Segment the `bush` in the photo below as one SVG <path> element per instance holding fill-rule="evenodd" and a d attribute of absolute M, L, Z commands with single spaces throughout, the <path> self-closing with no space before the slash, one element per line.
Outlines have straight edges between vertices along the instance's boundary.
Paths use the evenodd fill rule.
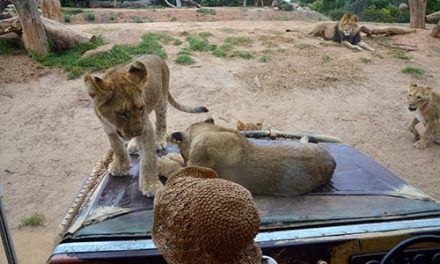
<path fill-rule="evenodd" d="M 90 21 L 95 21 L 96 17 L 95 18 L 95 13 L 93 12 L 88 11 L 88 12 L 83 13 L 84 17 L 86 20 L 92 22 Z"/>
<path fill-rule="evenodd" d="M 190 65 L 195 63 L 195 61 L 190 57 L 186 55 L 180 55 L 180 56 L 176 58 L 175 63 L 177 64 L 186 65 Z"/>
<path fill-rule="evenodd" d="M 65 14 L 64 13 L 63 19 L 64 17 L 64 22 L 68 23 L 71 22 L 71 15 Z"/>
<path fill-rule="evenodd" d="M 144 21 L 142 17 L 138 16 L 132 16 L 131 19 L 132 22 L 135 23 L 143 23 Z"/>

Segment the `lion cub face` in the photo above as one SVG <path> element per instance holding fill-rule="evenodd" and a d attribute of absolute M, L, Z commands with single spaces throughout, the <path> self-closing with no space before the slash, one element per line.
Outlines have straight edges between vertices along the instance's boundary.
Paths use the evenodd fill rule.
<path fill-rule="evenodd" d="M 115 68 L 110 70 L 105 73 L 102 79 L 98 77 L 87 74 L 84 79 L 88 94 L 93 100 L 94 107 L 95 111 L 102 122 L 105 130 L 107 134 L 116 133 L 122 138 L 127 140 L 142 134 L 144 130 L 144 121 L 146 117 L 144 93 L 143 87 L 147 80 L 147 68 L 140 62 L 135 62 L 128 71 Z"/>
<path fill-rule="evenodd" d="M 422 108 L 425 105 L 432 99 L 432 88 L 424 87 L 419 87 L 415 84 L 412 84 L 409 86 L 407 99 L 408 101 L 408 109 L 411 111 L 415 111 Z"/>
<path fill-rule="evenodd" d="M 358 20 L 356 15 L 349 14 L 345 14 L 340 20 L 338 24 L 338 27 L 341 32 L 346 36 L 350 36 L 353 34 L 357 33 L 359 30 Z"/>

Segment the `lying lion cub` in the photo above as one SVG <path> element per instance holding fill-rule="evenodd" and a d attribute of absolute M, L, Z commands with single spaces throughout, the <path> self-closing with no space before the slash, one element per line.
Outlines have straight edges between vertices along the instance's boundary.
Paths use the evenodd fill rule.
<path fill-rule="evenodd" d="M 139 148 L 140 158 L 139 187 L 143 194 L 149 197 L 154 196 L 156 191 L 161 187 L 156 170 L 156 149 L 166 149 L 166 118 L 167 102 L 179 110 L 192 113 L 208 112 L 207 107 L 200 107 L 192 108 L 181 105 L 175 101 L 169 92 L 169 68 L 163 60 L 156 56 L 149 55 L 137 59 L 128 69 L 116 67 L 107 71 L 102 78 L 86 74 L 84 81 L 89 95 L 93 100 L 94 109 L 109 139 L 115 157 L 109 168 L 111 174 L 116 176 L 127 175 L 130 167 L 130 160 L 128 152 L 124 144 L 124 140 L 132 139 L 128 147 L 131 153 Z M 148 116 L 155 109 L 156 121 L 156 136 L 154 135 L 153 128 Z"/>
<path fill-rule="evenodd" d="M 249 141 L 236 130 L 221 127 L 214 124 L 212 119 L 191 125 L 185 132 L 172 133 L 172 137 L 178 144 L 186 166 L 196 166 L 207 167 L 215 170 L 221 178 L 233 181 L 242 185 L 254 194 L 264 194 L 293 196 L 308 192 L 329 181 L 335 169 L 336 162 L 326 149 L 316 144 L 293 144 L 273 146 L 259 146 Z"/>
<path fill-rule="evenodd" d="M 415 135 L 415 141 L 414 146 L 419 149 L 424 149 L 431 140 L 437 143 L 440 143 L 440 95 L 436 93 L 431 88 L 420 87 L 415 84 L 411 84 L 408 89 L 408 108 L 415 116 L 408 129 Z M 426 128 L 426 129 L 422 137 L 415 127 L 420 121 Z"/>
<path fill-rule="evenodd" d="M 362 50 L 362 48 L 371 51 L 375 50 L 362 41 L 360 33 L 360 28 L 358 24 L 358 20 L 356 15 L 346 14 L 337 23 L 331 22 L 326 22 L 316 25 L 314 29 L 308 34 L 321 37 L 327 40 L 332 40 L 336 42 L 340 43 L 349 48 L 352 49 Z"/>

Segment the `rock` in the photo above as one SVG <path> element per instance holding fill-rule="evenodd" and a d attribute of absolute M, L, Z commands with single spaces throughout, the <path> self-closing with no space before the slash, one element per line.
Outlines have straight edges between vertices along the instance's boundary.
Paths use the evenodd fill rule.
<path fill-rule="evenodd" d="M 296 8 L 296 11 L 300 12 L 304 12 L 305 11 L 303 7 L 299 6 Z"/>
<path fill-rule="evenodd" d="M 275 7 L 277 6 L 273 7 L 273 10 L 277 10 L 276 11 L 280 10 L 279 7 Z"/>
<path fill-rule="evenodd" d="M 399 9 L 402 10 L 408 10 L 408 4 L 404 3 L 402 3 L 399 5 Z"/>
<path fill-rule="evenodd" d="M 82 56 L 81 59 L 86 59 L 91 57 L 97 54 L 109 52 L 115 45 L 114 43 L 110 43 L 99 47 L 95 49 L 86 51 Z"/>
<path fill-rule="evenodd" d="M 297 3 L 294 2 L 289 4 L 293 5 L 292 6 L 295 11 L 298 7 L 299 7 L 301 6 Z"/>
<path fill-rule="evenodd" d="M 305 8 L 304 6 L 304 10 L 308 11 L 312 11 L 310 7 L 306 6 Z"/>

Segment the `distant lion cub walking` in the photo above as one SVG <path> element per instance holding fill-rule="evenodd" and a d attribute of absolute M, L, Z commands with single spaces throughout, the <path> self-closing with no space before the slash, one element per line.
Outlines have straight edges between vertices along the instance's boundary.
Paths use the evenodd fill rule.
<path fill-rule="evenodd" d="M 139 148 L 140 157 L 139 188 L 145 196 L 152 197 L 161 186 L 156 169 L 156 149 L 166 149 L 166 120 L 167 102 L 179 110 L 191 113 L 199 113 L 208 111 L 207 107 L 197 107 L 193 108 L 182 105 L 176 102 L 169 92 L 169 69 L 167 65 L 161 58 L 149 54 L 136 60 L 128 67 L 116 67 L 108 70 L 102 78 L 87 74 L 84 79 L 88 94 L 92 98 L 95 112 L 102 124 L 103 128 L 109 139 L 114 155 L 113 161 L 109 167 L 109 171 L 116 176 L 128 175 L 130 167 L 130 158 L 123 141 L 132 139 L 128 148 L 132 151 Z M 154 110 L 156 117 L 156 137 L 154 134 L 152 126 L 147 115 Z"/>

